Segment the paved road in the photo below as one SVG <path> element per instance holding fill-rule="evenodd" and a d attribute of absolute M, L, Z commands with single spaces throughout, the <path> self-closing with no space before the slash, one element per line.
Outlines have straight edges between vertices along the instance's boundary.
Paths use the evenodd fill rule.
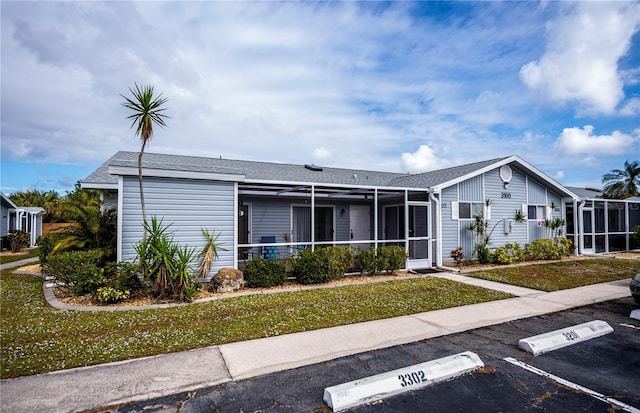
<path fill-rule="evenodd" d="M 326 362 L 205 388 L 189 393 L 183 393 L 126 405 L 100 409 L 95 412 L 142 412 L 149 413 L 184 412 L 326 412 L 331 410 L 322 402 L 323 388 L 469 350 L 477 353 L 485 364 L 485 368 L 472 374 L 430 387 L 403 394 L 374 404 L 351 409 L 356 412 L 413 412 L 426 411 L 507 412 L 532 411 L 573 412 L 579 411 L 600 412 L 622 411 L 619 407 L 530 372 L 504 360 L 510 357 L 610 397 L 622 405 L 640 412 L 640 321 L 628 318 L 631 311 L 637 307 L 630 297 L 552 314 L 525 319 L 336 359 Z M 611 334 L 535 357 L 518 349 L 517 344 L 519 339 L 597 319 L 607 321 L 615 331 Z"/>

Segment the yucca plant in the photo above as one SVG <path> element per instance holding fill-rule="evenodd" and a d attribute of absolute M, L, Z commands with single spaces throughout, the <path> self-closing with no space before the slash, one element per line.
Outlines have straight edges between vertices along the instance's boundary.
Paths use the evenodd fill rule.
<path fill-rule="evenodd" d="M 197 257 L 203 259 L 197 270 L 197 274 L 198 278 L 204 281 L 211 270 L 213 263 L 218 257 L 218 250 L 226 251 L 226 249 L 219 246 L 218 239 L 221 233 L 210 233 L 207 228 L 201 228 L 202 233 L 206 241 L 204 247 Z"/>
<path fill-rule="evenodd" d="M 174 252 L 173 269 L 170 280 L 173 298 L 185 301 L 191 301 L 195 296 L 199 289 L 199 284 L 196 279 L 196 274 L 191 266 L 195 253 L 195 247 L 190 248 L 186 245 L 181 247 L 176 247 Z"/>
<path fill-rule="evenodd" d="M 151 284 L 153 296 L 157 298 L 165 298 L 167 294 L 169 273 L 173 270 L 173 258 L 176 249 L 171 237 L 171 233 L 167 231 L 171 225 L 163 226 L 162 219 L 152 216 L 150 222 L 143 223 L 148 236 L 137 243 L 135 249 L 137 256 L 137 265 L 144 279 L 148 280 Z"/>

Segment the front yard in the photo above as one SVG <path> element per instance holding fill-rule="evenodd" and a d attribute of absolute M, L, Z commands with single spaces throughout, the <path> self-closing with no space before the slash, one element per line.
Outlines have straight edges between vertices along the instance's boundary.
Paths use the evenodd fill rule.
<path fill-rule="evenodd" d="M 6 378 L 197 348 L 208 346 L 361 322 L 507 298 L 510 295 L 439 279 L 426 278 L 272 294 L 245 296 L 164 309 L 112 312 L 56 311 L 46 304 L 42 292 L 42 279 L 34 276 L 13 274 L 7 269 L 0 274 L 1 356 L 1 377 Z"/>
<path fill-rule="evenodd" d="M 269 294 L 257 294 L 163 309 L 109 312 L 58 311 L 48 306 L 42 294 L 42 279 L 31 275 L 13 274 L 11 269 L 0 272 L 0 344 L 1 378 L 7 378 L 203 347 L 239 341 L 393 317 L 507 298 L 507 294 L 435 278 L 401 279 L 385 282 Z M 568 261 L 495 269 L 465 274 L 550 291 L 618 279 L 631 278 L 640 267 L 640 260 L 604 259 Z"/>

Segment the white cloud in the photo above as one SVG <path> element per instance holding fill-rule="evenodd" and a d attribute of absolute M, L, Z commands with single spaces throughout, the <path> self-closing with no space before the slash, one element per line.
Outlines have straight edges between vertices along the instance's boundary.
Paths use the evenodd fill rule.
<path fill-rule="evenodd" d="M 562 180 L 565 176 L 565 175 L 564 171 L 560 170 L 559 170 L 552 174 L 552 178 L 558 181 Z"/>
<path fill-rule="evenodd" d="M 591 125 L 587 125 L 583 128 L 575 127 L 569 128 L 565 128 L 557 139 L 556 144 L 564 153 L 577 155 L 580 154 L 585 154 L 591 157 L 598 155 L 618 155 L 630 152 L 633 144 L 639 140 L 639 136 L 633 136 L 622 133 L 618 131 L 614 131 L 609 135 L 593 135 L 594 127 Z"/>
<path fill-rule="evenodd" d="M 420 145 L 419 149 L 413 153 L 403 153 L 401 157 L 402 170 L 412 173 L 419 173 L 442 168 L 448 166 L 449 162 L 436 156 L 432 148 L 427 145 Z"/>
<path fill-rule="evenodd" d="M 330 159 L 331 155 L 330 151 L 323 147 L 317 147 L 319 148 L 315 148 L 313 152 L 313 159 L 319 162 L 322 162 Z"/>
<path fill-rule="evenodd" d="M 640 98 L 632 98 L 627 100 L 620 110 L 620 114 L 624 116 L 640 116 Z"/>
<path fill-rule="evenodd" d="M 568 4 L 568 12 L 547 24 L 547 43 L 545 53 L 539 60 L 529 62 L 520 69 L 520 78 L 530 89 L 538 91 L 544 98 L 557 103 L 577 102 L 579 113 L 592 113 L 613 114 L 617 105 L 624 99 L 622 74 L 618 70 L 618 62 L 629 50 L 633 36 L 640 26 L 640 4 L 620 2 L 577 2 Z"/>

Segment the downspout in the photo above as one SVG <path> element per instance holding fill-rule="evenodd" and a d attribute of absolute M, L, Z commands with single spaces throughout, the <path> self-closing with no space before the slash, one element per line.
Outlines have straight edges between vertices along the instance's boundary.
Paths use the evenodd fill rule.
<path fill-rule="evenodd" d="M 436 256 L 436 268 L 442 269 L 446 271 L 457 272 L 461 270 L 449 267 L 443 265 L 442 256 L 442 219 L 441 214 L 442 212 L 439 199 L 440 193 L 437 194 L 438 196 L 436 197 L 436 193 L 431 189 L 429 192 L 429 200 L 435 203 L 436 225 L 436 236 L 435 241 L 437 253 Z"/>

